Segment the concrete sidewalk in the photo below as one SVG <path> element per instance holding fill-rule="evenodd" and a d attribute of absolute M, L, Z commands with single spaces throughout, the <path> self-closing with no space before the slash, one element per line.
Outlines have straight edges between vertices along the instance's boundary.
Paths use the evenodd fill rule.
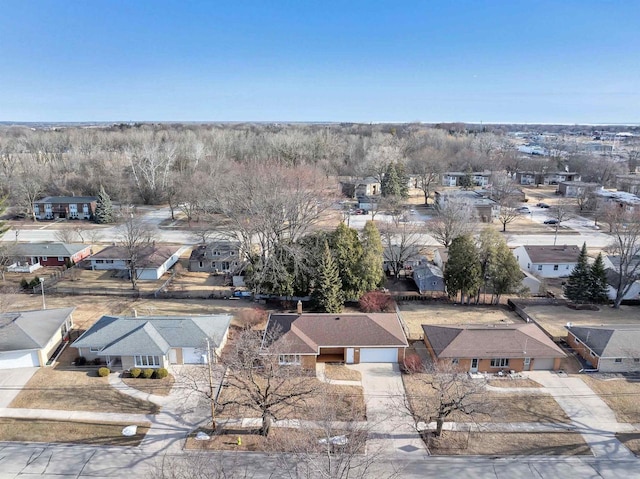
<path fill-rule="evenodd" d="M 113 413 L 107 413 L 87 411 L 72 411 L 62 410 L 40 409 L 6 408 L 0 408 L 0 417 L 24 419 L 37 419 L 63 421 L 110 422 L 115 422 L 127 424 L 154 423 L 155 419 L 155 415 Z"/>
<path fill-rule="evenodd" d="M 634 454 L 615 437 L 616 432 L 632 432 L 636 430 L 632 424 L 618 423 L 614 413 L 600 397 L 579 378 L 573 377 L 563 377 L 548 371 L 527 372 L 527 376 L 541 384 L 554 398 L 562 408 L 582 435 L 596 457 L 605 457 L 609 459 L 626 459 L 635 458 Z"/>

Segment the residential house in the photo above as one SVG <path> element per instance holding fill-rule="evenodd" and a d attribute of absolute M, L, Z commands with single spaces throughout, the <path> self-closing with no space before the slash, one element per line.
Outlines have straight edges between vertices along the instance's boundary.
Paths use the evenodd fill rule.
<path fill-rule="evenodd" d="M 90 219 L 94 216 L 97 201 L 97 197 L 91 196 L 49 196 L 33 202 L 33 209 L 35 217 L 40 220 L 47 220 L 67 218 L 70 219 Z"/>
<path fill-rule="evenodd" d="M 434 250 L 433 255 L 434 255 L 433 260 L 434 264 L 443 271 L 444 271 L 446 264 L 448 260 L 448 250 L 443 247 L 439 247 Z"/>
<path fill-rule="evenodd" d="M 463 371 L 474 373 L 493 373 L 513 371 L 517 372 L 535 370 L 558 370 L 562 359 L 566 357 L 565 353 L 536 325 L 532 323 L 524 324 L 470 325 L 457 326 L 439 325 L 422 325 L 425 344 L 433 360 L 445 365 L 453 365 Z"/>
<path fill-rule="evenodd" d="M 207 244 L 202 244 L 195 247 L 192 252 L 189 259 L 189 271 L 198 272 L 221 273 L 232 274 L 237 272 L 243 267 L 244 263 L 242 255 L 240 242 L 228 241 L 214 241 Z"/>
<path fill-rule="evenodd" d="M 368 178 L 357 179 L 353 179 L 341 182 L 342 193 L 346 196 L 352 198 L 359 198 L 365 196 L 376 196 L 381 194 L 381 186 L 380 181 L 372 177 L 366 177 Z"/>
<path fill-rule="evenodd" d="M 636 195 L 640 194 L 640 175 L 636 174 L 631 174 L 629 175 L 616 175 L 616 190 L 623 192 L 627 192 Z"/>
<path fill-rule="evenodd" d="M 160 246 L 154 244 L 145 247 L 139 251 L 139 258 L 136 269 L 137 279 L 142 280 L 157 280 L 175 264 L 186 247 L 164 245 Z M 129 266 L 130 262 L 128 253 L 126 248 L 122 246 L 109 246 L 89 258 L 92 270 L 114 270 L 129 271 Z"/>
<path fill-rule="evenodd" d="M 498 203 L 484 195 L 480 191 L 466 190 L 445 190 L 445 191 L 435 191 L 435 202 L 437 207 L 443 206 L 447 201 L 456 200 L 467 202 L 474 208 L 476 216 L 483 222 L 491 222 L 498 217 L 500 211 L 500 207 Z"/>
<path fill-rule="evenodd" d="M 597 190 L 602 187 L 597 183 L 577 181 L 564 181 L 559 183 L 558 188 L 558 192 L 566 197 L 579 197 L 593 192 Z"/>
<path fill-rule="evenodd" d="M 415 267 L 427 262 L 426 257 L 421 254 L 421 249 L 415 245 L 404 245 L 404 246 L 393 244 L 385 247 L 383 251 L 383 270 L 388 274 L 394 271 L 410 271 Z"/>
<path fill-rule="evenodd" d="M 516 172 L 516 182 L 522 185 L 557 185 L 565 181 L 581 181 L 581 176 L 576 172 L 560 172 L 562 171 L 550 172 L 519 171 L 521 172 Z"/>
<path fill-rule="evenodd" d="M 44 367 L 55 354 L 62 342 L 66 340 L 73 325 L 72 314 L 75 308 L 61 308 L 55 309 L 0 313 L 0 369 L 8 369 L 28 367 Z"/>
<path fill-rule="evenodd" d="M 566 277 L 570 275 L 577 263 L 580 252 L 580 248 L 574 245 L 527 245 L 514 248 L 513 253 L 520 266 L 524 271 L 543 278 L 551 278 Z"/>
<path fill-rule="evenodd" d="M 640 325 L 584 326 L 575 326 L 568 322 L 566 327 L 568 331 L 567 342 L 571 347 L 576 352 L 595 369 L 601 372 L 640 372 Z"/>
<path fill-rule="evenodd" d="M 640 206 L 640 197 L 636 196 L 635 194 L 623 191 L 613 191 L 602 188 L 594 192 L 594 195 L 604 202 L 611 204 L 617 204 L 620 208 L 624 208 L 628 211 L 633 211 Z"/>
<path fill-rule="evenodd" d="M 71 345 L 78 349 L 78 354 L 89 360 L 100 358 L 111 368 L 121 368 L 125 370 L 133 368 L 166 368 L 170 365 L 193 364 L 206 364 L 210 356 L 220 354 L 226 343 L 231 319 L 231 315 L 220 314 L 201 316 L 153 316 L 145 317 L 103 316 Z"/>
<path fill-rule="evenodd" d="M 397 363 L 403 360 L 408 343 L 398 317 L 395 313 L 360 314 L 355 313 L 291 314 L 271 314 L 269 317 L 264 337 L 264 343 L 273 347 L 279 355 L 281 364 L 293 364 L 314 370 L 317 362 L 340 362 L 349 364 L 366 363 Z"/>
<path fill-rule="evenodd" d="M 444 293 L 446 290 L 443 274 L 441 270 L 436 266 L 432 264 L 424 263 L 426 264 L 421 264 L 413 268 L 412 277 L 420 294 Z"/>
<path fill-rule="evenodd" d="M 30 273 L 42 267 L 46 267 L 67 266 L 71 264 L 77 264 L 91 254 L 91 246 L 80 244 L 71 244 L 45 242 L 41 243 L 15 243 L 10 246 L 8 250 L 13 262 L 6 270 L 13 272 L 25 272 Z"/>
<path fill-rule="evenodd" d="M 603 259 L 607 276 L 608 290 L 607 296 L 611 300 L 615 300 L 617 295 L 617 291 L 620 281 L 620 255 L 606 255 Z M 629 278 L 635 278 L 627 293 L 624 295 L 623 300 L 640 300 L 640 256 L 633 256 L 629 261 L 623 273 Z"/>
<path fill-rule="evenodd" d="M 461 179 L 469 175 L 469 173 L 463 172 L 445 172 L 442 176 L 442 186 L 448 186 L 452 187 L 457 186 L 461 186 Z M 471 172 L 472 184 L 475 186 L 485 187 L 489 184 L 492 173 L 491 171 L 484 171 L 480 172 Z"/>

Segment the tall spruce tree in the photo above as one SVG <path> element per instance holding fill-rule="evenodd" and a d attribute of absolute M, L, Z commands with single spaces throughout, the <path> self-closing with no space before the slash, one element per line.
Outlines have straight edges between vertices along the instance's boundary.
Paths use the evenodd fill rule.
<path fill-rule="evenodd" d="M 341 288 L 341 283 L 337 265 L 332 256 L 328 243 L 326 242 L 322 259 L 319 265 L 313 293 L 313 299 L 317 307 L 321 310 L 328 313 L 337 313 L 341 312 L 344 304 L 344 299 Z"/>
<path fill-rule="evenodd" d="M 395 166 L 397 177 L 398 177 L 400 193 L 400 197 L 404 199 L 408 198 L 409 194 L 409 176 L 406 172 L 405 166 L 402 162 L 398 162 Z"/>
<path fill-rule="evenodd" d="M 348 227 L 345 223 L 341 223 L 330 236 L 329 243 L 339 274 L 342 286 L 342 291 L 346 299 L 353 300 L 359 299 L 363 290 L 362 280 L 360 276 L 360 265 L 363 254 L 363 249 L 356 230 Z"/>
<path fill-rule="evenodd" d="M 383 247 L 380 234 L 378 229 L 373 221 L 367 221 L 362 234 L 362 244 L 363 252 L 359 267 L 363 293 L 376 289 L 382 285 L 385 277 L 383 267 Z"/>
<path fill-rule="evenodd" d="M 608 284 L 606 272 L 601 252 L 599 253 L 590 270 L 590 279 L 589 292 L 590 300 L 594 303 L 600 304 L 608 302 Z"/>
<path fill-rule="evenodd" d="M 389 162 L 387 166 L 384 176 L 381 183 L 381 192 L 382 196 L 387 197 L 402 197 L 402 191 L 400 179 L 397 172 L 395 163 Z"/>
<path fill-rule="evenodd" d="M 476 295 L 482 282 L 481 273 L 481 267 L 476 246 L 473 240 L 470 236 L 461 236 L 453 240 L 448 253 L 448 259 L 444 274 L 444 278 L 448 293 L 450 297 L 455 297 L 460 292 L 460 299 L 462 303 L 469 303 L 472 297 Z"/>
<path fill-rule="evenodd" d="M 106 192 L 103 186 L 100 186 L 96 204 L 95 217 L 95 222 L 101 224 L 105 224 L 112 223 L 114 219 L 113 205 L 109 196 Z"/>
<path fill-rule="evenodd" d="M 564 287 L 564 292 L 566 297 L 573 302 L 578 303 L 584 303 L 590 301 L 591 270 L 588 264 L 586 243 L 584 242 L 576 265 L 569 277 L 565 286 Z"/>

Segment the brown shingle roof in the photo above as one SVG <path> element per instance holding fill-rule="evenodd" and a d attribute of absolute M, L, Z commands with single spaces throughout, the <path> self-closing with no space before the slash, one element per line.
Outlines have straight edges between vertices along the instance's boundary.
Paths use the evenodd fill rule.
<path fill-rule="evenodd" d="M 180 247 L 176 246 L 159 246 L 151 245 L 142 249 L 140 253 L 140 259 L 138 263 L 138 268 L 157 268 L 166 262 L 171 256 L 179 251 Z M 97 259 L 106 260 L 128 260 L 129 256 L 125 247 L 119 246 L 110 246 L 91 256 L 91 260 Z"/>
<path fill-rule="evenodd" d="M 523 357 L 544 358 L 566 357 L 564 353 L 552 340 L 548 338 L 540 328 L 534 324 L 530 324 L 445 326 L 429 325 L 422 325 L 425 336 L 431 345 L 438 358 L 519 358 Z"/>
<path fill-rule="evenodd" d="M 320 347 L 407 347 L 407 341 L 396 313 L 362 314 L 324 314 L 274 314 L 270 315 L 265 334 L 266 339 L 273 335 L 281 347 L 283 353 L 310 354 L 317 354 Z"/>
<path fill-rule="evenodd" d="M 524 247 L 532 263 L 536 264 L 555 263 L 576 263 L 581 249 L 574 245 L 560 245 L 556 246 L 548 245 L 549 246 L 526 245 Z"/>

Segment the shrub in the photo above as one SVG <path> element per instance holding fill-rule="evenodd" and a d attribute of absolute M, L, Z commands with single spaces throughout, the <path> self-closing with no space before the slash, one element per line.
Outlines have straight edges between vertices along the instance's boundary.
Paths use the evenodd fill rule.
<path fill-rule="evenodd" d="M 146 379 L 148 379 L 152 377 L 154 373 L 154 370 L 149 368 L 142 370 L 142 376 Z"/>
<path fill-rule="evenodd" d="M 87 359 L 86 358 L 82 356 L 79 356 L 75 358 L 75 362 L 74 360 L 76 366 L 83 366 L 87 363 Z"/>
<path fill-rule="evenodd" d="M 168 372 L 167 369 L 163 368 L 158 368 L 160 369 L 155 370 L 155 375 L 153 376 L 157 379 L 162 379 L 167 377 L 168 376 Z"/>
<path fill-rule="evenodd" d="M 40 278 L 38 276 L 34 277 L 28 284 L 30 288 L 33 288 L 39 285 L 40 283 Z"/>
<path fill-rule="evenodd" d="M 23 289 L 27 289 L 29 286 L 29 282 L 24 278 L 22 278 L 20 282 L 20 287 Z"/>
<path fill-rule="evenodd" d="M 93 365 L 100 365 L 102 362 L 101 358 L 96 358 L 92 361 Z"/>
<path fill-rule="evenodd" d="M 106 367 L 102 367 L 98 369 L 98 375 L 101 377 L 105 377 L 109 375 L 110 373 L 110 369 Z"/>
<path fill-rule="evenodd" d="M 403 368 L 405 372 L 410 373 L 422 372 L 425 369 L 419 356 L 415 354 L 411 354 L 406 356 L 403 362 Z"/>
<path fill-rule="evenodd" d="M 138 368 L 134 368 L 129 371 L 132 378 L 137 378 L 141 375 L 142 371 L 142 370 Z"/>
<path fill-rule="evenodd" d="M 359 301 L 359 305 L 361 310 L 366 313 L 385 312 L 389 312 L 393 311 L 393 300 L 389 295 L 379 291 L 370 291 L 362 296 Z"/>

